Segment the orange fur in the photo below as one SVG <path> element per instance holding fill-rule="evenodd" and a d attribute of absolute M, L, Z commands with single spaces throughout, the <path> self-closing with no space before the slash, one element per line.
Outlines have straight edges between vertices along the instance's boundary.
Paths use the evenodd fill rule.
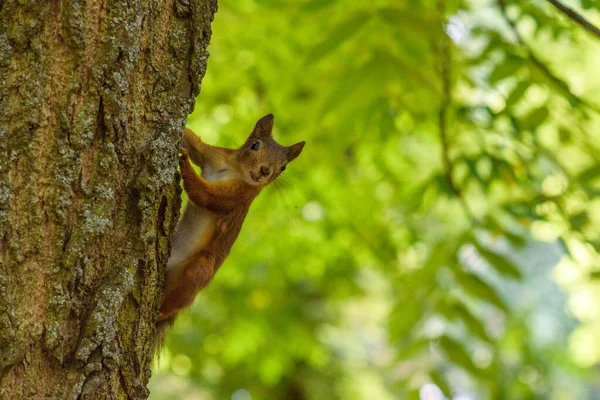
<path fill-rule="evenodd" d="M 258 121 L 251 135 L 240 149 L 235 150 L 207 145 L 189 129 L 184 130 L 181 153 L 179 159 L 182 178 L 189 201 L 176 229 L 173 241 L 173 249 L 167 268 L 164 293 L 158 317 L 158 322 L 172 319 L 181 310 L 192 304 L 197 293 L 209 283 L 229 253 L 239 233 L 250 206 L 255 197 L 285 169 L 285 165 L 297 157 L 303 149 L 304 141 L 288 147 L 280 146 L 271 136 L 273 116 L 269 114 Z M 190 159 L 202 168 L 202 176 L 198 175 L 191 166 Z"/>

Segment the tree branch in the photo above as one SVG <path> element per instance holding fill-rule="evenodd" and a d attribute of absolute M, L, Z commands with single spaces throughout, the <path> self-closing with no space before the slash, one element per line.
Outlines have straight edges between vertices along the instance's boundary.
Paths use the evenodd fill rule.
<path fill-rule="evenodd" d="M 581 15 L 574 10 L 563 4 L 557 0 L 546 0 L 569 18 L 596 37 L 598 39 L 600 39 L 600 29 L 591 23 Z"/>

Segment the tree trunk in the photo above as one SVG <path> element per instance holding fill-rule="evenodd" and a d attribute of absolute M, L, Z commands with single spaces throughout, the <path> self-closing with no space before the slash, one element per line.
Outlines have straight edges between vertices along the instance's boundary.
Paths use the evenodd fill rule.
<path fill-rule="evenodd" d="M 0 399 L 41 398 L 146 398 L 150 374 L 152 333 L 162 291 L 163 270 L 170 251 L 169 239 L 177 219 L 180 202 L 176 155 L 186 116 L 192 110 L 206 66 L 210 26 L 217 5 L 215 0 L 0 0 Z"/>

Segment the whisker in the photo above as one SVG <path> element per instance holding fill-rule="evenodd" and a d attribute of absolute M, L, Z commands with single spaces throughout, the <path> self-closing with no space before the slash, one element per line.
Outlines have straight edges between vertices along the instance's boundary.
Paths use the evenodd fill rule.
<path fill-rule="evenodd" d="M 291 208 L 292 204 L 291 203 L 291 199 L 287 196 L 283 186 L 283 182 L 277 180 L 273 182 L 275 183 L 274 188 L 274 189 L 279 196 L 279 197 L 283 202 L 284 207 L 286 211 L 288 225 L 290 224 L 291 218 Z"/>
<path fill-rule="evenodd" d="M 301 204 L 306 202 L 306 198 L 303 192 L 299 189 L 298 185 L 295 185 L 291 182 L 282 182 L 281 186 L 281 190 L 283 197 L 287 199 L 291 207 L 289 212 L 293 211 L 296 215 L 297 214 Z"/>
<path fill-rule="evenodd" d="M 241 144 L 238 138 L 235 138 L 234 136 L 227 134 L 222 134 L 224 133 L 220 134 L 220 141 L 221 139 L 224 146 L 224 147 L 233 148 L 237 148 L 241 147 Z"/>
<path fill-rule="evenodd" d="M 281 179 L 280 186 L 285 189 L 289 191 L 293 191 L 293 198 L 300 199 L 299 203 L 305 202 L 307 199 L 303 191 L 299 189 L 299 185 L 296 185 L 296 180 L 291 177 L 287 176 L 279 175 L 281 176 L 277 179 Z"/>

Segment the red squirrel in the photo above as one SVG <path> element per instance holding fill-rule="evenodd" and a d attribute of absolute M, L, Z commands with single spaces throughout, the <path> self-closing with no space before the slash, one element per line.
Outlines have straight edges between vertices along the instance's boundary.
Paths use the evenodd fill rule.
<path fill-rule="evenodd" d="M 179 163 L 185 191 L 189 199 L 182 215 L 176 226 L 172 244 L 172 251 L 167 264 L 164 293 L 158 316 L 158 323 L 170 321 L 183 309 L 191 305 L 197 293 L 209 283 L 229 253 L 239 233 L 252 201 L 264 187 L 271 183 L 286 169 L 286 165 L 298 157 L 306 143 L 303 141 L 288 147 L 278 144 L 272 137 L 274 118 L 271 113 L 259 120 L 243 146 L 237 150 L 212 146 L 205 143 L 189 129 L 185 128 L 179 158 Z M 190 159 L 202 169 L 201 176 L 196 173 L 190 163 Z"/>

